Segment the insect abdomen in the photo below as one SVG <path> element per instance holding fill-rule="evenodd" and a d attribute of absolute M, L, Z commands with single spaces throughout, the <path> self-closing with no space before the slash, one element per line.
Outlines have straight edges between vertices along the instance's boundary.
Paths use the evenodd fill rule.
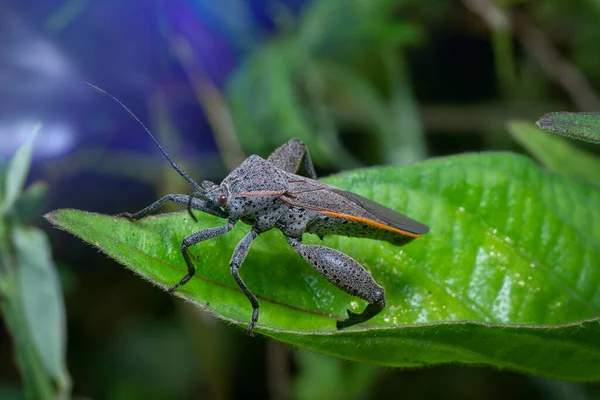
<path fill-rule="evenodd" d="M 417 235 L 410 235 L 404 234 L 395 230 L 382 228 L 374 223 L 371 224 L 357 220 L 325 214 L 321 214 L 311 222 L 307 227 L 306 232 L 312 233 L 322 237 L 330 234 L 351 237 L 355 237 L 368 238 L 378 240 L 383 240 L 399 246 L 408 243 L 418 237 Z"/>

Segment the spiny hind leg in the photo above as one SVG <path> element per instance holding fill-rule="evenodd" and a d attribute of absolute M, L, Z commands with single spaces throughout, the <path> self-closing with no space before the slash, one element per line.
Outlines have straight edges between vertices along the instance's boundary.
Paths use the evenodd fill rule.
<path fill-rule="evenodd" d="M 301 140 L 293 138 L 278 148 L 268 157 L 268 161 L 275 165 L 277 167 L 288 172 L 296 174 L 302 163 L 307 176 L 312 179 L 317 179 L 316 173 L 307 147 Z"/>
<path fill-rule="evenodd" d="M 300 238 L 286 237 L 288 242 L 300 256 L 310 264 L 330 282 L 345 292 L 362 299 L 370 303 L 362 313 L 357 314 L 347 310 L 349 318 L 336 323 L 337 329 L 342 329 L 369 320 L 381 312 L 385 306 L 385 298 L 384 289 L 376 283 L 369 273 L 356 261 L 347 255 L 337 250 L 323 246 L 315 245 L 303 245 Z"/>

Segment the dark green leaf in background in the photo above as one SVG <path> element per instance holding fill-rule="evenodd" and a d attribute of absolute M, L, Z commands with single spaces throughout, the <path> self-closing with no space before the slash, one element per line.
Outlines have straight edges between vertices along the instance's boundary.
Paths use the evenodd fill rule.
<path fill-rule="evenodd" d="M 410 74 L 400 47 L 417 44 L 423 37 L 420 26 L 412 21 L 395 18 L 405 4 L 389 1 L 332 0 L 313 2 L 303 9 L 294 28 L 262 46 L 248 57 L 233 74 L 226 87 L 226 95 L 240 143 L 250 153 L 265 154 L 293 137 L 299 138 L 306 143 L 317 166 L 334 167 L 338 169 L 356 168 L 365 162 L 354 151 L 362 146 L 353 144 L 359 132 L 367 135 L 375 147 L 380 164 L 405 164 L 426 158 L 426 152 L 421 123 L 410 81 Z M 368 152 L 363 147 L 361 156 Z"/>
<path fill-rule="evenodd" d="M 545 115 L 537 121 L 537 125 L 542 129 L 562 135 L 593 143 L 600 144 L 600 113 L 596 112 L 553 112 Z"/>
<path fill-rule="evenodd" d="M 15 211 L 20 221 L 24 221 L 35 216 L 39 211 L 48 190 L 48 185 L 43 182 L 35 182 L 27 187 L 15 204 Z"/>
<path fill-rule="evenodd" d="M 370 389 L 377 380 L 377 376 L 380 371 L 372 365 L 357 363 L 346 363 L 340 360 L 310 351 L 302 350 L 294 353 L 300 372 L 293 384 L 293 398 L 299 400 L 326 399 L 334 400 L 341 399 L 356 399 L 367 398 Z"/>
<path fill-rule="evenodd" d="M 270 231 L 256 239 L 240 274 L 262 303 L 258 331 L 279 340 L 349 359 L 391 366 L 418 366 L 453 362 L 485 364 L 566 379 L 587 380 L 600 378 L 600 232 L 600 193 L 598 187 L 545 171 L 525 157 L 504 153 L 484 153 L 435 159 L 403 168 L 393 167 L 360 170 L 329 177 L 323 181 L 368 197 L 431 226 L 430 233 L 401 248 L 376 240 L 336 237 L 325 238 L 325 244 L 345 252 L 367 267 L 387 292 L 387 309 L 367 323 L 337 333 L 334 320 L 344 318 L 346 308 L 360 312 L 366 305 L 329 284 L 287 246 L 280 232 Z M 163 289 L 178 281 L 186 271 L 179 249 L 182 238 L 200 229 L 226 222 L 200 213 L 198 225 L 185 213 L 156 216 L 133 223 L 124 219 L 72 210 L 60 210 L 46 215 L 48 221 L 86 240 Z M 226 320 L 246 326 L 252 309 L 229 273 L 228 263 L 233 249 L 249 228 L 241 223 L 231 233 L 190 249 L 198 272 L 177 294 Z M 307 234 L 306 242 L 319 243 L 319 239 Z"/>

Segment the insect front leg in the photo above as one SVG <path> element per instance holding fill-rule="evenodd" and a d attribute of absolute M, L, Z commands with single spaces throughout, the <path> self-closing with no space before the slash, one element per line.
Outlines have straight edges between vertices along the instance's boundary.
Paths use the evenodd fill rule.
<path fill-rule="evenodd" d="M 250 247 L 253 240 L 258 236 L 259 232 L 253 228 L 237 245 L 233 253 L 230 263 L 230 270 L 236 282 L 250 302 L 253 308 L 252 318 L 248 330 L 248 335 L 253 336 L 253 329 L 258 319 L 258 315 L 259 303 L 255 295 L 250 291 L 245 283 L 239 275 L 239 269 L 248 253 Z"/>
<path fill-rule="evenodd" d="M 269 156 L 267 160 L 284 171 L 296 174 L 302 162 L 302 164 L 307 176 L 312 179 L 318 179 L 308 149 L 304 143 L 298 139 L 293 138 L 278 148 Z"/>
<path fill-rule="evenodd" d="M 237 221 L 235 220 L 229 220 L 228 224 L 224 226 L 205 229 L 194 233 L 186 237 L 181 244 L 181 251 L 184 259 L 187 266 L 188 272 L 180 281 L 169 288 L 167 292 L 172 292 L 179 286 L 183 285 L 191 279 L 195 273 L 195 268 L 192 262 L 187 249 L 191 246 L 199 243 L 222 235 L 230 231 L 234 226 Z"/>
<path fill-rule="evenodd" d="M 347 255 L 337 250 L 317 245 L 303 245 L 300 238 L 286 237 L 288 242 L 300 256 L 310 264 L 330 282 L 342 290 L 352 295 L 360 298 L 370 303 L 362 313 L 357 314 L 347 309 L 349 318 L 341 321 L 337 321 L 336 326 L 338 330 L 369 320 L 381 312 L 385 306 L 385 300 L 384 289 L 376 283 L 369 273 L 356 261 Z"/>
<path fill-rule="evenodd" d="M 135 213 L 129 213 L 127 212 L 116 215 L 119 217 L 123 217 L 133 221 L 138 220 L 152 213 L 161 207 L 165 202 L 170 201 L 183 206 L 188 206 L 193 209 L 195 209 L 220 217 L 226 217 L 225 213 L 220 208 L 209 205 L 206 201 L 190 196 L 182 194 L 169 194 L 160 199 L 143 209 Z"/>

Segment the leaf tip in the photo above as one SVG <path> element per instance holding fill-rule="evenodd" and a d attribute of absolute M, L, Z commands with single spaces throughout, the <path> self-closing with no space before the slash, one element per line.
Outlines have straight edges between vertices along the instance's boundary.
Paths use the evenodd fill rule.
<path fill-rule="evenodd" d="M 53 225 L 58 226 L 62 225 L 61 224 L 60 222 L 61 218 L 65 211 L 68 211 L 68 209 L 58 209 L 49 212 L 43 215 L 43 218 Z"/>
<path fill-rule="evenodd" d="M 537 121 L 536 120 L 536 125 L 540 128 L 545 130 L 552 131 L 554 130 L 553 123 L 554 125 L 554 117 L 556 113 L 552 112 L 554 113 L 548 113 L 544 115 Z"/>
<path fill-rule="evenodd" d="M 43 215 L 43 219 L 44 217 L 48 222 L 53 223 L 53 222 L 55 218 L 56 210 L 47 213 Z"/>

